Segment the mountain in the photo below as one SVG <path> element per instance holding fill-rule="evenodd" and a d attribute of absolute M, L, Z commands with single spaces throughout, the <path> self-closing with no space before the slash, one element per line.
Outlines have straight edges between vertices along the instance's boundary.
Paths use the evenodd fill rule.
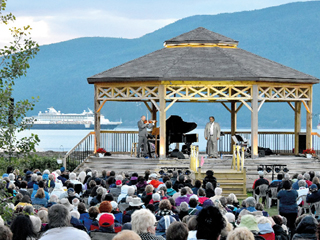
<path fill-rule="evenodd" d="M 239 41 L 239 47 L 261 56 L 275 61 L 316 77 L 320 79 L 320 0 L 308 2 L 297 2 L 259 10 L 213 15 L 205 15 L 193 16 L 179 20 L 156 31 L 135 39 L 96 37 L 88 37 L 75 39 L 59 43 L 41 46 L 38 55 L 30 63 L 31 67 L 26 76 L 16 82 L 15 95 L 16 99 L 40 96 L 40 100 L 36 105 L 35 109 L 30 115 L 42 111 L 51 106 L 62 112 L 81 112 L 87 108 L 93 108 L 93 86 L 88 84 L 86 78 L 128 61 L 162 48 L 164 41 L 200 26 Z M 214 115 L 224 128 L 230 128 L 230 114 L 221 104 L 195 103 L 175 103 L 167 113 L 167 117 L 171 114 L 181 115 L 185 121 L 195 121 L 200 126 L 204 126 L 208 119 L 208 115 Z M 287 103 L 265 103 L 259 113 L 259 128 L 293 128 L 294 120 L 294 113 Z M 135 126 L 141 114 L 146 114 L 147 110 L 143 103 L 107 102 L 101 112 L 112 121 L 122 119 L 124 126 Z M 250 112 L 244 106 L 238 113 L 238 128 L 250 128 Z M 315 84 L 313 108 L 314 113 L 320 112 L 320 86 Z M 305 114 L 302 114 L 302 129 L 305 123 Z M 275 113 L 280 111 L 283 113 L 275 117 Z M 313 125 L 317 124 L 316 118 Z"/>

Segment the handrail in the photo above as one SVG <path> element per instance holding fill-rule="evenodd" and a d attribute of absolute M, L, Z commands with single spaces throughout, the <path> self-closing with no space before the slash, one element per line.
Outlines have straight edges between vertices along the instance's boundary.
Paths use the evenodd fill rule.
<path fill-rule="evenodd" d="M 95 132 L 89 132 L 85 137 L 80 140 L 80 141 L 77 145 L 67 152 L 63 159 L 63 165 L 66 169 L 67 168 L 66 163 L 67 158 L 75 151 L 76 148 L 77 150 L 77 146 L 78 147 L 91 135 L 95 135 Z M 96 145 L 95 143 L 94 145 Z"/>
<path fill-rule="evenodd" d="M 320 137 L 320 134 L 316 132 L 312 132 L 311 135 L 312 135 Z"/>

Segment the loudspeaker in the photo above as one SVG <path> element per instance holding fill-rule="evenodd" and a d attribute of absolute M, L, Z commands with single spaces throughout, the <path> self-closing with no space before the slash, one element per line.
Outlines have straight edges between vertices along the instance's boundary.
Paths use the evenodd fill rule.
<path fill-rule="evenodd" d="M 265 157 L 265 151 L 264 150 L 260 150 L 258 151 L 259 157 Z"/>

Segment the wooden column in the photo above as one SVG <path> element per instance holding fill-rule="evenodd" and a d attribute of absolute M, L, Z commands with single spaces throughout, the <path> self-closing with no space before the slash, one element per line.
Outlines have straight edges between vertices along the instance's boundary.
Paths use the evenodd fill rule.
<path fill-rule="evenodd" d="M 237 102 L 235 101 L 231 101 L 231 136 L 235 135 L 236 134 L 237 124 L 237 111 L 236 113 L 237 107 Z M 230 149 L 232 153 L 233 145 L 235 144 L 232 138 L 231 139 L 231 144 Z"/>
<path fill-rule="evenodd" d="M 96 151 L 99 147 L 100 149 L 100 110 L 98 113 L 99 106 L 98 95 L 98 89 L 96 85 L 95 84 L 94 92 L 95 90 L 94 99 L 94 127 L 95 135 Z"/>
<path fill-rule="evenodd" d="M 160 136 L 160 146 L 159 151 L 160 159 L 165 159 L 166 157 L 166 114 L 165 107 L 166 109 L 165 92 L 165 87 L 164 85 L 160 85 L 159 88 L 159 112 Z"/>
<path fill-rule="evenodd" d="M 310 99 L 307 103 L 307 105 L 309 109 L 309 112 L 307 109 L 306 116 L 306 149 L 311 149 L 312 147 L 312 134 L 311 136 L 312 130 L 312 85 L 310 88 Z"/>
<path fill-rule="evenodd" d="M 258 87 L 257 85 L 253 85 L 252 88 L 252 97 L 251 106 L 252 110 L 251 115 L 251 157 L 253 158 L 257 158 L 258 156 Z"/>
<path fill-rule="evenodd" d="M 295 148 L 294 153 L 295 155 L 299 155 L 299 134 L 301 131 L 301 102 L 299 101 L 297 102 L 295 102 Z"/>

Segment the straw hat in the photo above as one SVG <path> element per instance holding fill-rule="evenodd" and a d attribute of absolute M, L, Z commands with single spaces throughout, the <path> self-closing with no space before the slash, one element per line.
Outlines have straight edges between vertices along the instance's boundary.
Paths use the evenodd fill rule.
<path fill-rule="evenodd" d="M 129 203 L 130 206 L 142 206 L 144 204 L 139 197 L 132 198 L 132 201 L 130 202 Z"/>
<path fill-rule="evenodd" d="M 73 206 L 72 206 L 67 198 L 62 198 L 60 201 L 60 203 L 66 207 L 67 207 L 68 210 L 71 211 L 73 210 Z"/>

